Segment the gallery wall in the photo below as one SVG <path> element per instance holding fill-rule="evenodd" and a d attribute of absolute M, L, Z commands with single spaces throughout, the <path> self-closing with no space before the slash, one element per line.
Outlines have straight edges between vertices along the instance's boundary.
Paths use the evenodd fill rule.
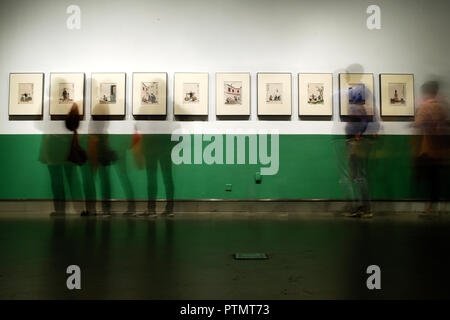
<path fill-rule="evenodd" d="M 124 120 L 109 121 L 108 132 L 114 134 L 132 133 L 135 126 L 143 133 L 170 133 L 178 127 L 191 131 L 265 129 L 278 129 L 281 134 L 342 134 L 344 125 L 339 118 L 338 95 L 334 96 L 334 115 L 332 121 L 312 121 L 298 118 L 297 72 L 334 72 L 334 90 L 338 87 L 337 75 L 353 64 L 361 64 L 365 72 L 374 73 L 376 108 L 379 109 L 379 73 L 414 73 L 416 97 L 421 83 L 430 78 L 439 78 L 444 85 L 444 93 L 448 94 L 450 64 L 448 60 L 450 45 L 447 39 L 450 23 L 446 16 L 449 8 L 449 1 L 401 0 L 393 1 L 335 0 L 232 0 L 228 1 L 206 0 L 114 1 L 108 0 L 86 1 L 15 0 L 0 2 L 0 96 L 3 107 L 0 113 L 0 134 L 28 134 L 67 133 L 62 121 L 49 120 L 49 72 L 85 72 L 87 77 L 86 88 L 86 116 L 79 133 L 87 133 L 90 118 L 90 72 L 127 72 L 127 115 Z M 143 121 L 134 119 L 131 113 L 131 89 L 132 73 L 140 71 L 168 71 L 168 114 L 166 120 Z M 44 117 L 39 121 L 9 121 L 8 114 L 9 72 L 45 72 Z M 173 117 L 173 72 L 209 72 L 209 115 L 207 121 L 184 121 Z M 289 72 L 293 73 L 292 116 L 290 120 L 257 119 L 256 110 L 256 72 Z M 251 115 L 249 120 L 218 120 L 215 115 L 215 72 L 251 72 Z M 382 121 L 381 134 L 412 134 L 409 121 Z M 371 3 L 381 7 L 381 30 L 369 30 L 366 25 L 366 9 Z M 81 30 L 70 30 L 66 27 L 67 7 L 74 4 L 81 8 Z"/>
<path fill-rule="evenodd" d="M 170 135 L 152 134 L 143 136 L 143 146 L 145 158 L 153 162 L 156 170 L 137 167 L 130 151 L 131 135 L 109 135 L 109 144 L 119 156 L 113 165 L 105 167 L 106 173 L 98 172 L 94 178 L 96 189 L 86 194 L 87 198 L 136 199 L 165 199 L 173 197 L 175 199 L 346 199 L 350 198 L 348 182 L 343 178 L 347 167 L 348 160 L 345 156 L 345 140 L 336 135 L 281 135 L 279 142 L 280 151 L 279 160 L 279 169 L 276 175 L 262 176 L 260 184 L 255 182 L 255 174 L 268 165 L 256 164 L 239 164 L 209 165 L 205 163 L 174 165 L 170 159 L 172 149 L 175 143 L 170 141 Z M 0 199 L 84 199 L 86 189 L 82 187 L 91 179 L 92 172 L 87 164 L 81 167 L 72 166 L 64 170 L 56 165 L 63 162 L 71 143 L 71 135 L 0 135 L 0 145 L 9 154 L 1 158 L 0 175 Z M 369 177 L 371 196 L 375 199 L 423 199 L 427 194 L 426 186 L 416 184 L 413 173 L 410 152 L 410 137 L 405 135 L 381 135 L 373 143 L 369 166 Z M 450 188 L 443 184 L 441 196 L 450 199 Z M 82 135 L 79 140 L 83 147 L 87 147 L 87 135 Z M 450 173 L 448 169 L 442 180 L 445 184 L 450 178 Z M 110 188 L 110 194 L 105 196 L 105 180 Z M 72 178 L 64 180 L 69 171 Z M 192 144 L 191 155 L 196 152 Z M 246 151 L 246 160 L 250 156 Z M 226 186 L 231 184 L 231 191 Z M 209 143 L 203 142 L 204 147 Z"/>
<path fill-rule="evenodd" d="M 136 168 L 129 148 L 134 128 L 155 140 L 157 155 L 171 153 L 170 134 L 177 128 L 192 134 L 211 133 L 244 133 L 275 129 L 280 133 L 279 171 L 276 175 L 264 176 L 261 183 L 255 183 L 255 175 L 264 165 L 205 165 L 172 165 L 174 190 L 173 197 L 177 199 L 347 199 L 341 179 L 343 167 L 338 154 L 344 149 L 343 138 L 345 123 L 339 118 L 338 74 L 347 71 L 350 65 L 360 64 L 366 72 L 374 74 L 375 109 L 379 110 L 379 86 L 378 77 L 380 73 L 414 73 L 416 98 L 421 84 L 428 79 L 439 79 L 443 87 L 443 95 L 449 97 L 450 72 L 448 31 L 450 27 L 448 0 L 379 0 L 375 1 L 357 0 L 190 0 L 69 0 L 13 0 L 0 2 L 0 148 L 3 152 L 0 161 L 0 199 L 49 199 L 56 196 L 51 187 L 50 163 L 42 160 L 46 140 L 61 139 L 60 157 L 65 157 L 71 137 L 62 120 L 51 120 L 49 114 L 49 72 L 86 72 L 85 117 L 79 129 L 81 144 L 86 147 L 86 133 L 110 133 L 111 147 L 119 153 L 120 160 L 111 167 L 111 199 L 129 199 L 122 177 L 129 176 L 135 199 L 166 198 L 164 177 L 167 173 L 159 162 L 155 189 L 148 188 L 146 171 Z M 380 136 L 374 146 L 374 156 L 371 160 L 371 196 L 378 199 L 423 198 L 424 194 L 413 189 L 410 151 L 411 119 L 381 119 Z M 91 72 L 127 72 L 126 116 L 123 120 L 93 121 L 90 114 Z M 131 114 L 132 72 L 168 72 L 168 96 L 167 117 L 162 120 L 135 120 Z M 9 72 L 45 72 L 44 115 L 42 120 L 10 120 L 8 114 Z M 217 119 L 215 112 L 215 72 L 251 72 L 251 116 L 245 120 Z M 175 72 L 209 72 L 209 114 L 207 119 L 182 119 L 173 117 L 173 81 Z M 297 72 L 333 73 L 334 101 L 333 118 L 316 120 L 299 118 Z M 283 119 L 257 116 L 256 72 L 292 72 L 292 117 Z M 66 28 L 67 9 L 71 4 L 81 7 L 81 30 L 70 30 Z M 366 24 L 368 6 L 373 4 L 381 7 L 381 30 L 368 30 Z M 102 198 L 101 181 L 97 181 L 97 197 Z M 67 187 L 65 197 L 82 198 L 80 194 L 70 194 Z M 84 167 L 76 169 L 81 179 Z M 231 192 L 224 187 L 232 184 Z M 149 197 L 148 190 L 153 190 L 154 194 Z"/>

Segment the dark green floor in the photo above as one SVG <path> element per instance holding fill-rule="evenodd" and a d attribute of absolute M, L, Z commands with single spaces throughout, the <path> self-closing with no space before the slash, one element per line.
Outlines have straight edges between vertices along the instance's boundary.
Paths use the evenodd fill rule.
<path fill-rule="evenodd" d="M 327 215 L 235 215 L 216 213 L 205 215 L 179 215 L 174 218 L 150 219 L 117 217 L 84 218 L 73 216 L 65 218 L 52 218 L 45 216 L 0 215 L 0 299 L 89 299 L 93 298 L 132 299 L 271 299 L 426 298 L 450 298 L 450 216 L 423 218 L 413 214 L 378 216 L 371 220 L 355 220 Z M 66 289 L 66 267 L 73 264 L 80 265 L 82 273 L 82 291 L 70 291 Z M 365 268 L 373 263 L 381 267 L 381 290 L 375 292 L 367 290 Z M 258 261 L 236 261 L 231 254 L 236 252 L 267 252 L 271 259 Z"/>

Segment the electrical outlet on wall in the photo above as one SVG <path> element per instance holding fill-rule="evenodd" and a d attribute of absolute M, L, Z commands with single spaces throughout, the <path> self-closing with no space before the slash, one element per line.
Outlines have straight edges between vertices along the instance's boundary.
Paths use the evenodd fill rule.
<path fill-rule="evenodd" d="M 225 186 L 225 190 L 231 192 L 232 190 L 232 184 L 226 184 Z"/>
<path fill-rule="evenodd" d="M 257 184 L 261 183 L 261 176 L 260 172 L 256 172 L 255 175 L 255 181 Z"/>

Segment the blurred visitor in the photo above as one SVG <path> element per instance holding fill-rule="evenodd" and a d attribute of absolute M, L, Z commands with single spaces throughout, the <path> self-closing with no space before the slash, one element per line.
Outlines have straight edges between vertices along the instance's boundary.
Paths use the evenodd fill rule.
<path fill-rule="evenodd" d="M 348 168 L 343 166 L 344 179 L 349 190 L 350 196 L 352 200 L 352 206 L 349 212 L 344 213 L 344 216 L 350 217 L 371 218 L 372 216 L 370 197 L 369 178 L 369 164 L 370 156 L 375 137 L 377 137 L 379 129 L 379 122 L 375 110 L 367 110 L 368 106 L 365 102 L 361 103 L 361 99 L 351 100 L 349 93 L 343 95 L 349 97 L 348 114 L 346 118 L 345 133 L 345 141 L 346 157 Z M 358 64 L 353 64 L 346 69 L 347 73 L 352 73 L 355 77 L 359 74 L 363 74 L 363 67 Z M 365 99 L 372 99 L 373 95 L 367 87 L 363 86 L 364 90 L 363 92 Z M 354 77 L 355 84 L 363 83 Z"/>
<path fill-rule="evenodd" d="M 447 106 L 444 98 L 439 95 L 439 83 L 436 81 L 428 81 L 422 85 L 421 90 L 422 96 L 413 127 L 417 130 L 417 135 L 413 137 L 413 166 L 416 180 L 420 188 L 424 188 L 428 202 L 425 213 L 431 213 L 439 200 L 440 200 L 443 186 L 447 182 L 443 180 L 446 167 L 448 167 L 449 153 L 449 128 L 447 120 Z"/>
<path fill-rule="evenodd" d="M 163 135 L 147 134 L 142 136 L 141 143 L 142 153 L 144 157 L 146 172 L 147 170 L 147 195 L 148 199 L 147 204 L 147 211 L 138 215 L 143 216 L 156 217 L 156 203 L 158 192 L 158 184 L 157 173 L 158 163 L 162 176 L 165 189 L 166 199 L 166 203 L 165 210 L 160 214 L 163 216 L 174 216 L 173 209 L 174 204 L 173 200 L 174 196 L 174 184 L 172 172 L 172 161 L 171 156 L 172 142 L 166 140 L 167 138 Z M 135 162 L 139 165 L 141 160 L 135 158 Z M 139 145 L 135 145 L 136 148 Z"/>
<path fill-rule="evenodd" d="M 351 107 L 351 117 L 346 125 L 346 136 L 345 145 L 347 149 L 348 164 L 349 168 L 348 175 L 352 195 L 353 205 L 352 211 L 344 215 L 351 217 L 361 217 L 368 218 L 372 217 L 370 202 L 370 193 L 368 177 L 368 165 L 372 142 L 370 135 L 364 135 L 368 127 L 369 117 L 366 113 L 364 106 L 356 105 Z"/>
<path fill-rule="evenodd" d="M 65 184 L 69 187 L 70 196 L 72 200 L 82 199 L 82 190 L 79 176 L 78 167 L 86 162 L 86 153 L 79 144 L 77 130 L 79 125 L 80 117 L 77 104 L 73 104 L 70 111 L 65 119 L 66 128 L 73 132 L 73 136 L 54 134 L 45 134 L 43 136 L 39 160 L 48 166 L 50 177 L 51 188 L 53 196 L 54 211 L 50 214 L 53 216 L 66 215 L 66 199 L 67 197 Z M 87 210 L 84 209 L 82 202 L 78 201 L 73 201 L 75 209 L 85 215 Z"/>

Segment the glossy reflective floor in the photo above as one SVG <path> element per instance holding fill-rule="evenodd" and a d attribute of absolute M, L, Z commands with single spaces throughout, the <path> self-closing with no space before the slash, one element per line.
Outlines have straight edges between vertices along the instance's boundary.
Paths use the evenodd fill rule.
<path fill-rule="evenodd" d="M 0 299 L 295 299 L 450 298 L 450 216 L 446 215 L 425 218 L 414 214 L 401 214 L 377 216 L 370 220 L 358 220 L 330 215 L 253 215 L 214 213 L 150 219 L 117 216 L 89 218 L 70 216 L 63 218 L 52 218 L 48 216 L 0 215 Z M 66 287 L 66 267 L 74 264 L 80 266 L 82 290 L 69 291 Z M 366 286 L 366 267 L 373 264 L 381 267 L 381 290 L 369 291 Z M 267 252 L 270 260 L 248 261 L 235 261 L 232 255 L 237 252 Z"/>

